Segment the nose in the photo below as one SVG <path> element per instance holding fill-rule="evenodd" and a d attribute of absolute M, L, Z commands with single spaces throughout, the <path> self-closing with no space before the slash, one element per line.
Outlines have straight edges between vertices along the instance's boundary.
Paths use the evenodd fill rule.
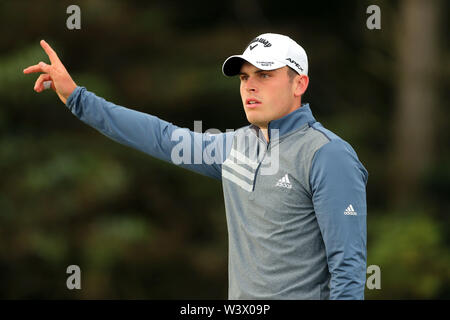
<path fill-rule="evenodd" d="M 246 82 L 245 84 L 245 88 L 247 92 L 257 92 L 257 87 L 255 81 L 254 82 L 253 78 L 249 77 Z"/>

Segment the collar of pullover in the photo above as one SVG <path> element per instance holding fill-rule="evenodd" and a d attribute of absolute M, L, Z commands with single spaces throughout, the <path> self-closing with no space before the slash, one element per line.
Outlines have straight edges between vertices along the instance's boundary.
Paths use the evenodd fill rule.
<path fill-rule="evenodd" d="M 272 130 L 276 129 L 280 131 L 278 131 L 278 137 L 281 137 L 295 130 L 300 128 L 306 124 L 310 124 L 316 122 L 316 120 L 312 114 L 310 107 L 308 103 L 305 103 L 299 108 L 286 115 L 281 118 L 274 120 L 270 121 L 268 126 L 268 130 L 270 138 L 272 138 L 273 132 Z M 257 126 L 251 125 L 256 130 L 257 134 L 263 135 L 262 134 Z M 273 137 L 276 138 L 276 136 Z"/>

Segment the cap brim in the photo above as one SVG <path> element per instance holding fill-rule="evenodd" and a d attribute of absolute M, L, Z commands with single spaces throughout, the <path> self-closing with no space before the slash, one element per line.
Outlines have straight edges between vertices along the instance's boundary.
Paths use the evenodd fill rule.
<path fill-rule="evenodd" d="M 222 71 L 224 75 L 229 77 L 234 76 L 239 74 L 242 66 L 244 62 L 248 62 L 258 68 L 262 70 L 274 70 L 285 66 L 287 65 L 278 61 L 264 61 L 265 58 L 259 58 L 251 57 L 253 58 L 244 57 L 244 55 L 233 55 L 226 59 L 222 67 Z"/>

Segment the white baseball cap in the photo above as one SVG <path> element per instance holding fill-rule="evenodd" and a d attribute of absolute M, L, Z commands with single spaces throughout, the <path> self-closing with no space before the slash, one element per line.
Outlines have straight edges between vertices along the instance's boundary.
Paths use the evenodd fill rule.
<path fill-rule="evenodd" d="M 274 70 L 286 66 L 290 67 L 299 74 L 308 75 L 308 62 L 305 50 L 293 40 L 287 36 L 279 34 L 270 33 L 266 33 L 260 35 L 252 40 L 248 45 L 242 55 L 234 55 L 227 58 L 222 67 L 223 74 L 227 76 L 233 76 L 239 74 L 242 64 L 246 61 L 258 68 L 264 70 Z"/>

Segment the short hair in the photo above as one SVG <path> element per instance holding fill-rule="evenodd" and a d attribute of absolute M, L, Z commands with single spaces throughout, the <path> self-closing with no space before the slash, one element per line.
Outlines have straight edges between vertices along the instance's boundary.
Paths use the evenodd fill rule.
<path fill-rule="evenodd" d="M 287 72 L 287 73 L 290 79 L 290 82 L 292 82 L 296 75 L 297 77 L 298 73 L 290 67 L 288 65 Z"/>

